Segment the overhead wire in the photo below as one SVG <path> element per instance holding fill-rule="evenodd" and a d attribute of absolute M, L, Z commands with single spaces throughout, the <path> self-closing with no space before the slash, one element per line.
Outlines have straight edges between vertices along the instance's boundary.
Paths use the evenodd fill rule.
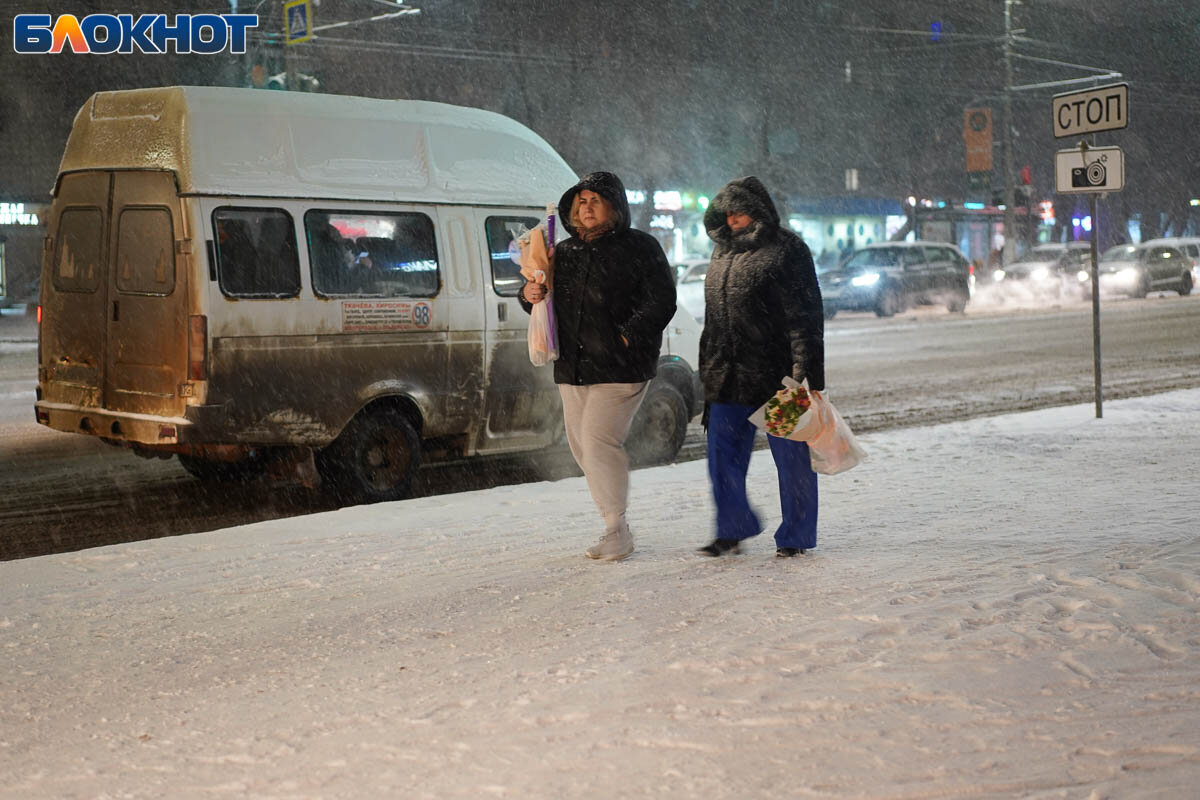
<path fill-rule="evenodd" d="M 853 51 L 850 58 L 859 74 L 852 80 L 857 90 L 875 90 L 874 81 L 943 76 L 942 65 L 935 63 L 941 54 L 960 55 L 963 49 L 979 47 L 982 53 L 991 49 L 982 45 L 1002 43 L 1004 34 L 973 34 L 945 31 L 938 34 L 941 41 L 915 45 L 881 45 Z M 492 37 L 478 37 L 459 46 L 397 41 L 384 41 L 317 34 L 306 44 L 315 48 L 341 51 L 388 52 L 412 56 L 474 61 L 508 61 L 540 66 L 577 68 L 585 61 L 595 61 L 595 55 L 538 53 L 478 45 L 485 42 L 498 43 L 510 40 Z M 887 37 L 931 37 L 931 31 L 864 25 L 839 25 L 813 22 L 809 28 L 838 31 L 847 34 L 866 33 Z M 624 71 L 644 72 L 679 68 L 679 60 L 643 59 L 635 63 L 618 54 L 608 57 L 605 65 Z M 1105 68 L 1014 52 L 1016 60 L 1099 73 L 1104 72 Z M 1168 95 L 1161 89 L 1156 92 L 1153 87 L 1171 87 L 1169 83 L 1143 82 L 1138 83 L 1151 91 L 1149 96 L 1139 96 L 1139 105 L 1155 108 L 1168 106 Z M 805 75 L 843 85 L 844 70 L 840 63 L 832 63 L 823 69 L 820 64 Z M 1169 105 L 1189 114 L 1200 113 L 1200 98 L 1170 93 Z M 1063 45 L 1020 35 L 1019 42 L 1033 49 L 1047 48 L 1069 56 L 1075 54 Z M 915 54 L 929 57 L 909 60 L 902 65 L 884 66 L 869 63 L 870 58 Z M 1013 94 L 1013 101 L 1021 105 L 1046 101 L 1038 90 Z M 385 14 L 373 17 L 319 26 L 323 31 L 400 15 Z M 422 34 L 436 33 L 460 38 L 463 32 L 450 29 L 423 27 Z M 708 60 L 696 60 L 687 65 L 691 69 L 722 69 Z M 275 42 L 280 34 L 254 32 L 250 37 L 261 42 Z M 382 0 L 369 0 L 390 7 L 399 6 Z M 985 91 L 999 92 L 1001 87 L 992 87 Z M 944 95 L 950 91 L 943 85 L 940 90 Z M 1184 81 L 1178 86 L 1191 86 Z M 954 94 L 966 95 L 966 90 Z"/>

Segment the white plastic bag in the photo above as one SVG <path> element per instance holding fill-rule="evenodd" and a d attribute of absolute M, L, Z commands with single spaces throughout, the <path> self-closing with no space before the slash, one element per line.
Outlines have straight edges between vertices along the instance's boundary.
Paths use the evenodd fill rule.
<path fill-rule="evenodd" d="M 556 332 L 554 326 L 552 299 L 554 291 L 548 290 L 543 300 L 532 307 L 528 331 L 528 343 L 530 362 L 536 366 L 543 366 L 557 359 L 558 355 Z M 544 282 L 544 276 L 540 282 Z"/>
<path fill-rule="evenodd" d="M 819 392 L 812 392 L 813 402 L 821 418 L 820 432 L 808 442 L 812 469 L 818 473 L 832 475 L 847 471 L 865 460 L 867 456 L 848 425 L 831 402 Z"/>

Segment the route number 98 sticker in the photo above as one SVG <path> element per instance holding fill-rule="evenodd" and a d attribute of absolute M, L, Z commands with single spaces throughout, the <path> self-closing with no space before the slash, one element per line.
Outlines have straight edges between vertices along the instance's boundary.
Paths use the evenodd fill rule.
<path fill-rule="evenodd" d="M 423 301 L 373 300 L 349 300 L 341 302 L 342 330 L 347 333 L 376 332 L 388 332 L 412 330 L 423 330 L 429 328 L 433 320 L 433 312 L 430 303 Z"/>

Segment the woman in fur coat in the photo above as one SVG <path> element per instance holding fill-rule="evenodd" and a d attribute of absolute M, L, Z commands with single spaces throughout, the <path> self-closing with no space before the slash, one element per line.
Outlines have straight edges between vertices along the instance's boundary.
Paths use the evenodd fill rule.
<path fill-rule="evenodd" d="M 716 538 L 699 552 L 713 556 L 738 553 L 740 541 L 761 533 L 760 523 L 747 498 L 746 477 L 757 428 L 746 418 L 779 390 L 783 376 L 808 381 L 809 389 L 824 391 L 823 307 L 813 259 L 804 241 L 782 225 L 766 187 L 754 176 L 731 181 L 712 199 L 703 221 L 715 246 L 705 281 L 705 320 L 700 347 L 700 369 L 705 391 L 709 473 L 717 510 Z M 816 546 L 817 484 L 806 443 L 769 436 L 768 441 L 778 472 L 783 519 L 774 536 L 779 558 L 796 556 Z"/>

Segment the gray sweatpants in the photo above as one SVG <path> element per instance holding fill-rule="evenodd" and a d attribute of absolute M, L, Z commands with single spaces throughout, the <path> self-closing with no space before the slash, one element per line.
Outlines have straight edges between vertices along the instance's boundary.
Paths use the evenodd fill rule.
<path fill-rule="evenodd" d="M 569 447 L 577 463 L 583 471 L 592 497 L 610 531 L 623 523 L 629 494 L 629 474 L 628 459 L 624 446 L 632 421 L 646 393 L 648 382 L 633 383 L 610 383 L 579 386 L 562 384 L 558 386 L 562 400 L 565 429 Z"/>

